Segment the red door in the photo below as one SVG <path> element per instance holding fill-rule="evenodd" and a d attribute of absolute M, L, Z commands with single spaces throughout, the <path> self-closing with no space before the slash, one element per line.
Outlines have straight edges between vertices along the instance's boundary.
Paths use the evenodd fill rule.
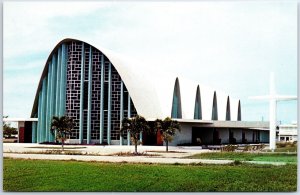
<path fill-rule="evenodd" d="M 160 130 L 158 130 L 157 133 L 157 144 L 158 146 L 162 146 L 163 145 L 163 141 Z"/>

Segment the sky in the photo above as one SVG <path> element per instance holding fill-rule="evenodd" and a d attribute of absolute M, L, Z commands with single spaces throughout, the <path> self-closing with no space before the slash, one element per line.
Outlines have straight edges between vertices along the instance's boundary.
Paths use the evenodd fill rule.
<path fill-rule="evenodd" d="M 242 112 L 242 120 L 251 121 L 268 121 L 269 115 L 269 106 L 268 101 L 254 100 L 248 98 L 252 96 L 265 95 L 269 94 L 269 83 L 270 71 L 274 72 L 277 93 L 283 95 L 297 95 L 297 1 L 222 1 L 210 2 L 206 1 L 174 2 L 134 2 L 105 1 L 99 2 L 5 2 L 3 8 L 3 114 L 12 117 L 30 117 L 36 91 L 41 74 L 49 54 L 58 42 L 65 38 L 78 38 L 89 43 L 96 42 L 109 49 L 136 59 L 146 60 L 159 71 L 178 72 L 182 75 L 198 82 L 226 92 L 231 96 L 241 100 Z M 297 120 L 297 102 L 293 101 L 277 102 L 277 121 L 283 123 L 289 123 Z"/>

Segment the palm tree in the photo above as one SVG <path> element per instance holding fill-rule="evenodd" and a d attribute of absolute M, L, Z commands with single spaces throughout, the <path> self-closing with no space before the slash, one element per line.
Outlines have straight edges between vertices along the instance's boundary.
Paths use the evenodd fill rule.
<path fill-rule="evenodd" d="M 67 134 L 68 136 L 71 132 L 75 124 L 74 125 L 73 119 L 67 116 L 60 116 L 62 117 L 53 116 L 51 126 L 51 133 L 54 135 L 56 131 L 56 139 L 57 139 L 61 140 L 62 146 L 62 152 L 64 149 L 64 143 L 67 138 Z"/>
<path fill-rule="evenodd" d="M 137 115 L 135 117 L 129 118 L 124 118 L 122 121 L 122 126 L 120 130 L 120 134 L 121 134 L 128 131 L 130 132 L 130 136 L 135 146 L 135 154 L 137 154 L 137 146 L 139 143 L 139 136 L 141 132 L 145 132 L 150 130 L 148 123 L 144 117 Z M 128 139 L 130 139 L 129 137 Z"/>
<path fill-rule="evenodd" d="M 173 120 L 169 117 L 168 117 L 163 120 L 158 119 L 154 122 L 156 122 L 156 127 L 158 132 L 159 130 L 161 133 L 162 139 L 165 141 L 166 145 L 166 152 L 168 152 L 168 143 L 172 141 L 173 139 L 173 137 L 176 133 L 176 131 L 180 131 L 180 126 L 178 122 L 179 121 Z"/>

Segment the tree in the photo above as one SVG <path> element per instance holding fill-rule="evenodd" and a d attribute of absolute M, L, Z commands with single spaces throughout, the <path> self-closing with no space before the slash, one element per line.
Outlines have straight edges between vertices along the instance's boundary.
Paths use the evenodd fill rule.
<path fill-rule="evenodd" d="M 15 135 L 19 133 L 18 132 L 16 128 L 12 127 L 11 127 L 10 123 L 4 122 L 3 123 L 3 136 L 7 138 L 11 138 L 13 136 L 11 135 Z M 6 118 L 9 116 L 4 116 L 4 118 Z"/>
<path fill-rule="evenodd" d="M 67 116 L 60 116 L 62 117 L 53 116 L 51 126 L 51 133 L 54 135 L 56 131 L 56 139 L 61 140 L 62 146 L 62 150 L 64 150 L 64 143 L 67 138 L 67 134 L 68 136 L 71 132 L 75 124 L 74 125 L 73 119 Z"/>
<path fill-rule="evenodd" d="M 161 133 L 162 138 L 166 144 L 166 150 L 168 153 L 168 143 L 172 141 L 173 139 L 173 137 L 176 133 L 176 131 L 180 131 L 180 126 L 178 122 L 179 121 L 173 120 L 169 117 L 168 117 L 163 120 L 158 119 L 154 122 L 156 122 L 156 127 L 158 132 L 159 130 Z"/>
<path fill-rule="evenodd" d="M 129 118 L 125 118 L 122 120 L 122 124 L 120 132 L 121 134 L 128 131 L 130 132 L 130 136 L 135 146 L 135 154 L 137 154 L 137 146 L 139 143 L 139 136 L 141 132 L 145 132 L 150 130 L 148 123 L 144 117 L 137 115 L 135 117 Z"/>

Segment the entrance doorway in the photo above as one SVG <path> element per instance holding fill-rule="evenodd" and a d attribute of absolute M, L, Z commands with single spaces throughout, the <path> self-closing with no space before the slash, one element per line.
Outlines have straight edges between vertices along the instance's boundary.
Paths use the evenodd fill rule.
<path fill-rule="evenodd" d="M 157 134 L 151 133 L 149 133 L 143 132 L 143 145 L 157 145 Z"/>
<path fill-rule="evenodd" d="M 253 133 L 253 143 L 259 143 L 260 141 L 260 131 L 254 130 Z"/>
<path fill-rule="evenodd" d="M 214 128 L 213 133 L 213 145 L 220 145 L 221 144 L 221 140 L 219 136 L 219 131 L 218 130 Z"/>
<path fill-rule="evenodd" d="M 214 144 L 215 141 L 216 143 L 219 136 L 218 132 L 214 132 L 214 130 L 215 129 L 211 128 L 193 127 L 192 130 L 192 145 L 198 146 L 201 145 L 210 145 Z"/>
<path fill-rule="evenodd" d="M 245 144 L 247 143 L 247 140 L 245 135 L 245 131 L 243 131 L 242 134 L 242 143 Z"/>
<path fill-rule="evenodd" d="M 230 128 L 229 131 L 229 144 L 236 144 L 236 138 L 234 137 L 234 133 Z"/>
<path fill-rule="evenodd" d="M 22 142 L 25 143 L 32 143 L 32 121 L 25 121 L 25 125 L 24 125 L 25 127 L 23 129 L 23 137 Z M 20 142 L 22 141 L 20 140 L 19 140 Z"/>

